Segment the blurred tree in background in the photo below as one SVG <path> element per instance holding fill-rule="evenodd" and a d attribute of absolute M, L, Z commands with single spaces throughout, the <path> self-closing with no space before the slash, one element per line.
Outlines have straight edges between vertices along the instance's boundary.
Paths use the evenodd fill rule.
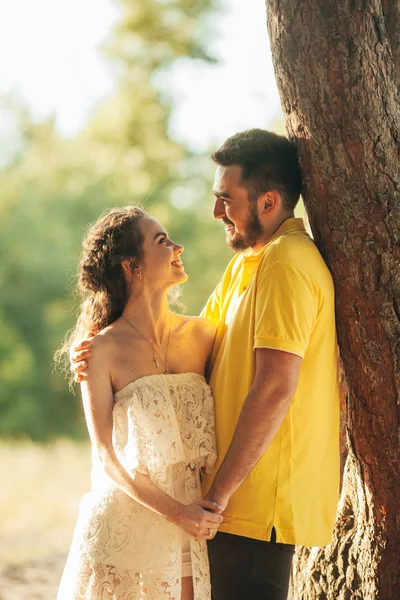
<path fill-rule="evenodd" d="M 33 123 L 26 110 L 17 111 L 19 148 L 0 169 L 0 437 L 28 436 L 35 440 L 45 440 L 60 435 L 80 436 L 84 431 L 79 394 L 71 396 L 66 380 L 53 372 L 52 355 L 74 322 L 76 306 L 71 294 L 84 230 L 104 209 L 125 204 L 141 203 L 166 226 L 172 238 L 185 245 L 184 263 L 190 278 L 184 289 L 183 298 L 189 313 L 198 313 L 230 257 L 225 245 L 222 227 L 212 221 L 211 179 L 214 168 L 207 156 L 194 154 L 168 136 L 168 125 L 172 107 L 166 91 L 161 89 L 157 76 L 179 59 L 212 60 L 205 50 L 205 31 L 213 0 L 146 0 L 121 0 L 121 18 L 111 37 L 107 51 L 116 68 L 117 82 L 114 94 L 97 109 L 91 120 L 80 134 L 70 139 L 60 138 L 52 120 L 42 123 Z"/>

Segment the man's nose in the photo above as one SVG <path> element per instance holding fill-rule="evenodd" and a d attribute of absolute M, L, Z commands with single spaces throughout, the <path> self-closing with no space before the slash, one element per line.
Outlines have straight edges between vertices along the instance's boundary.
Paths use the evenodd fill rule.
<path fill-rule="evenodd" d="M 226 216 L 225 208 L 225 204 L 221 198 L 216 198 L 214 205 L 213 215 L 215 219 L 220 219 Z"/>

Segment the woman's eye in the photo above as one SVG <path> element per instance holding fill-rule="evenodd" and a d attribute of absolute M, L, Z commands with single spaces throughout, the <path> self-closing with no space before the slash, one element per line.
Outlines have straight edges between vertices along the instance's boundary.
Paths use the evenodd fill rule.
<path fill-rule="evenodd" d="M 160 239 L 160 244 L 167 242 L 167 238 L 165 237 Z"/>

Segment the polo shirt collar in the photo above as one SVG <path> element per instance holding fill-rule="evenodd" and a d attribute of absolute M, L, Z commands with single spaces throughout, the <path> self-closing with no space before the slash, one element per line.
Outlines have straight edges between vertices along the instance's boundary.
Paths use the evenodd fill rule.
<path fill-rule="evenodd" d="M 287 219 L 283 221 L 279 227 L 266 242 L 265 246 L 269 245 L 273 241 L 281 236 L 291 232 L 298 231 L 306 232 L 303 219 L 299 218 L 292 217 Z"/>
<path fill-rule="evenodd" d="M 302 232 L 306 233 L 303 218 L 298 218 L 292 217 L 283 221 L 276 231 L 270 236 L 263 247 L 256 253 L 253 252 L 251 248 L 245 251 L 244 252 L 246 261 L 250 259 L 259 259 L 264 253 L 267 247 L 274 241 L 283 235 L 294 232 Z"/>

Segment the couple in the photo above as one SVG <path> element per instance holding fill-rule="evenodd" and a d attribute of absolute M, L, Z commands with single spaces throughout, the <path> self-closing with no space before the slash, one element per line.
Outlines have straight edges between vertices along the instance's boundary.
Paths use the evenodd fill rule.
<path fill-rule="evenodd" d="M 214 217 L 224 222 L 228 244 L 237 251 L 199 318 L 172 314 L 167 305 L 167 290 L 187 279 L 181 260 L 182 246 L 171 241 L 162 225 L 135 206 L 112 211 L 96 223 L 84 240 L 79 286 L 90 293 L 83 305 L 73 338 L 95 331 L 97 337 L 74 352 L 75 367 L 80 373 L 85 413 L 93 448 L 92 490 L 83 499 L 72 546 L 59 591 L 58 600 L 211 599 L 210 574 L 213 600 L 285 600 L 295 544 L 320 546 L 330 543 L 339 492 L 339 405 L 333 283 L 327 267 L 294 211 L 301 189 L 295 146 L 285 138 L 266 131 L 252 129 L 229 138 L 212 156 L 217 165 L 213 192 L 215 196 Z M 209 387 L 203 375 L 208 364 L 210 373 Z M 213 395 L 215 406 L 215 442 Z"/>

